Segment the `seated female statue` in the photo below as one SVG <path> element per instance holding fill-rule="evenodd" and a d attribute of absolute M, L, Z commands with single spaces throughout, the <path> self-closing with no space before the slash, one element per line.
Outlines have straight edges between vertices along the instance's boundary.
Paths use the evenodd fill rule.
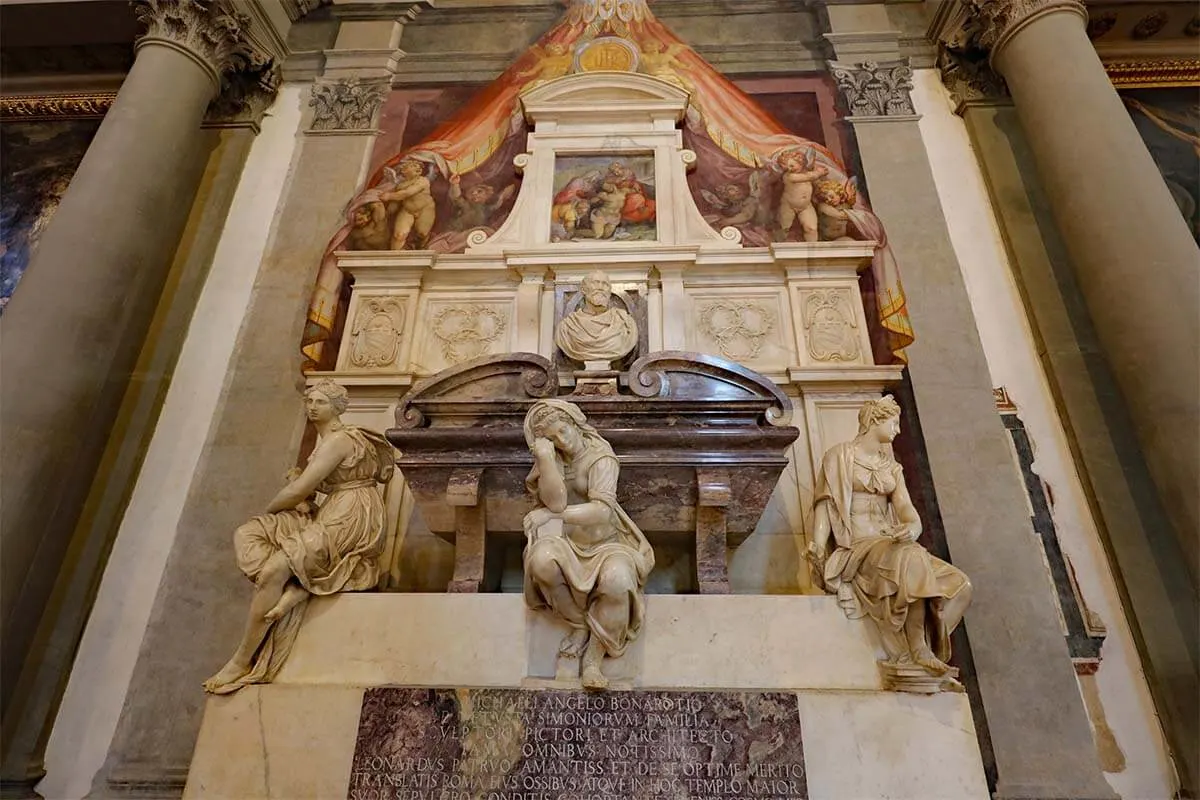
<path fill-rule="evenodd" d="M 534 609 L 549 608 L 573 629 L 560 646 L 560 656 L 581 657 L 581 677 L 584 688 L 600 690 L 609 685 L 601 669 L 604 656 L 619 657 L 641 630 L 644 613 L 644 584 L 654 564 L 654 555 L 645 537 L 615 499 L 620 465 L 610 446 L 589 423 L 576 405 L 553 399 L 536 402 L 525 417 L 525 437 L 534 457 L 534 466 L 526 481 L 540 506 L 525 516 L 524 587 L 527 604 Z"/>
<path fill-rule="evenodd" d="M 270 682 L 291 650 L 309 596 L 374 588 L 380 575 L 377 560 L 383 547 L 385 511 L 379 484 L 388 482 L 395 468 L 392 446 L 378 433 L 343 424 L 340 419 L 348 404 L 347 390 L 331 381 L 321 381 L 305 393 L 306 414 L 320 438 L 304 469 L 289 471 L 287 484 L 268 505 L 265 512 L 235 530 L 234 543 L 238 566 L 256 586 L 242 640 L 230 661 L 203 685 L 207 692 L 229 694 L 247 684 Z M 316 491 L 327 497 L 313 512 L 313 497 Z"/>
<path fill-rule="evenodd" d="M 971 598 L 971 585 L 964 572 L 927 552 L 917 541 L 923 527 L 910 498 L 900 464 L 895 461 L 888 446 L 899 432 L 900 408 L 890 395 L 865 403 L 860 411 L 858 435 L 854 440 L 831 447 L 824 456 L 817 479 L 813 541 L 809 546 L 810 559 L 820 567 L 825 588 L 837 594 L 839 604 L 851 619 L 870 616 L 880 632 L 888 659 L 884 667 L 918 666 L 933 677 L 945 677 L 947 687 L 954 684 L 946 661 L 950 656 L 949 636 L 961 620 Z M 834 550 L 826 555 L 830 538 L 834 540 Z"/>

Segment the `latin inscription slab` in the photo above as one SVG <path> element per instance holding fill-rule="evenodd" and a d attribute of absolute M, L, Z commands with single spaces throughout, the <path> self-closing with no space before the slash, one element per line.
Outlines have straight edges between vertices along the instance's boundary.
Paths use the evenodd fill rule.
<path fill-rule="evenodd" d="M 365 692 L 347 800 L 722 800 L 729 798 L 764 800 L 808 800 L 797 697 L 789 693 L 627 691 L 603 693 L 525 690 L 474 690 L 383 688 Z"/>

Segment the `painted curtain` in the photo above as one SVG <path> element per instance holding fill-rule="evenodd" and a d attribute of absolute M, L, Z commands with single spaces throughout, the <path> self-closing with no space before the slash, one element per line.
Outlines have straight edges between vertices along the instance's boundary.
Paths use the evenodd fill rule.
<path fill-rule="evenodd" d="M 516 187 L 511 159 L 525 150 L 526 128 L 519 101 L 522 91 L 570 72 L 578 45 L 600 36 L 618 36 L 631 42 L 639 51 L 641 71 L 688 89 L 691 99 L 684 129 L 685 143 L 699 155 L 701 180 L 692 180 L 692 191 L 715 225 L 732 217 L 748 247 L 801 238 L 804 231 L 783 228 L 788 216 L 780 210 L 785 172 L 820 175 L 814 184 L 819 199 L 840 218 L 842 231 L 832 222 L 825 237 L 878 241 L 873 268 L 878 321 L 886 340 L 885 347 L 899 361 L 913 337 L 899 274 L 880 222 L 867 206 L 841 159 L 824 145 L 794 133 L 700 57 L 655 18 L 644 0 L 574 0 L 562 19 L 464 107 L 417 144 L 402 149 L 379 163 L 362 191 L 347 207 L 345 221 L 327 248 L 310 307 L 303 343 L 306 370 L 322 365 L 324 345 L 334 335 L 342 278 L 333 253 L 345 249 L 426 249 L 443 252 L 462 252 L 468 231 L 478 226 L 493 231 L 506 219 Z"/>

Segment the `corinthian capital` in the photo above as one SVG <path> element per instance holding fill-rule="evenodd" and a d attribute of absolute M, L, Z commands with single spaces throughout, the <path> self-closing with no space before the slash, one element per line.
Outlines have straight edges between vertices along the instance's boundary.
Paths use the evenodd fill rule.
<path fill-rule="evenodd" d="M 859 64 L 828 62 L 831 73 L 846 101 L 850 117 L 910 116 L 915 114 L 910 95 L 912 88 L 912 70 L 906 60 L 881 64 L 870 60 Z"/>
<path fill-rule="evenodd" d="M 145 33 L 137 40 L 137 48 L 152 42 L 173 47 L 187 54 L 208 72 L 216 87 L 220 90 L 224 74 L 230 71 L 262 59 L 245 37 L 251 22 L 249 16 L 239 11 L 236 0 L 134 0 L 136 16 L 146 27 Z"/>
<path fill-rule="evenodd" d="M 1079 14 L 1083 20 L 1087 21 L 1087 12 L 1082 0 L 966 0 L 966 4 L 978 25 L 978 46 L 993 53 L 999 49 L 1018 31 L 1026 25 L 1044 14 L 1065 10 L 1072 11 Z"/>

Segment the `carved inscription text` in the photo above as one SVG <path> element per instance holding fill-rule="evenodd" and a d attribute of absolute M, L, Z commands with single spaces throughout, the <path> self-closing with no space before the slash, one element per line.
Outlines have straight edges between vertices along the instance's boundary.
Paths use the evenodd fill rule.
<path fill-rule="evenodd" d="M 721 800 L 737 798 L 769 800 L 806 800 L 808 794 L 796 697 L 787 693 L 655 692 L 646 691 L 591 694 L 576 692 L 507 690 L 444 690 L 384 688 L 366 690 L 348 793 L 349 800 Z"/>

